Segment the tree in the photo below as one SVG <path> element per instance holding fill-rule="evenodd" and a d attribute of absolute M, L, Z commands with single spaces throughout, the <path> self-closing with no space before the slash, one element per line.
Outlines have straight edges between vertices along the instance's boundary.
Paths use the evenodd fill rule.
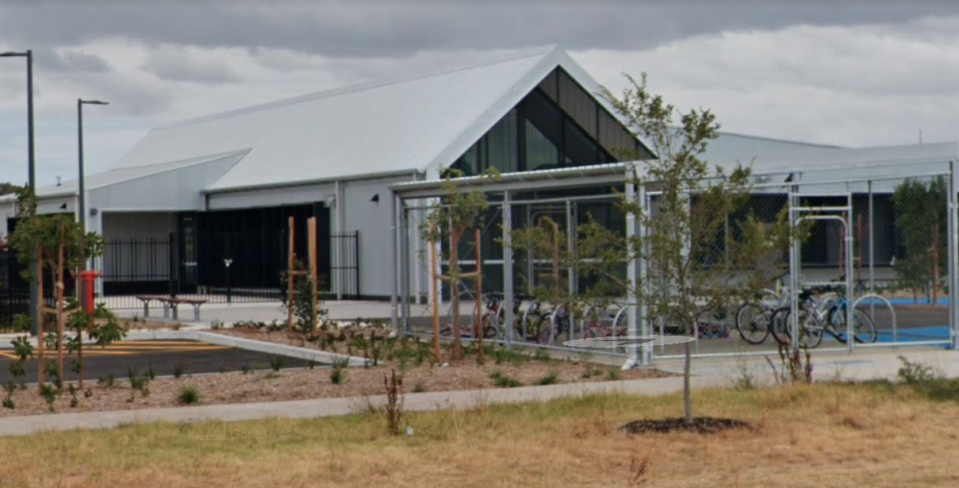
<path fill-rule="evenodd" d="M 578 269 L 604 276 L 596 285 L 585 291 L 586 295 L 607 296 L 614 290 L 624 290 L 647 308 L 647 319 L 661 318 L 687 335 L 694 335 L 700 315 L 727 311 L 731 301 L 755 295 L 768 284 L 769 264 L 781 266 L 787 243 L 789 226 L 783 210 L 775 223 L 764 223 L 744 210 L 749 194 L 749 169 L 739 164 L 729 172 L 720 167 L 711 167 L 702 157 L 710 140 L 717 138 L 719 127 L 715 115 L 707 109 L 694 109 L 679 115 L 674 107 L 647 90 L 645 73 L 639 81 L 625 74 L 628 86 L 619 97 L 604 88 L 601 94 L 627 122 L 630 129 L 650 144 L 658 159 L 641 162 L 628 183 L 656 194 L 648 203 L 619 196 L 619 208 L 647 232 L 625 237 L 592 219 L 578 227 L 575 260 Z M 686 424 L 693 423 L 690 387 L 691 344 L 685 344 L 684 385 L 684 407 Z M 645 261 L 647 272 L 635 282 L 629 282 L 622 274 L 622 264 L 630 259 Z M 640 155 L 623 153 L 638 160 Z"/>
<path fill-rule="evenodd" d="M 12 194 L 15 194 L 23 190 L 25 188 L 23 186 L 17 185 L 7 182 L 0 182 L 0 196 Z"/>
<path fill-rule="evenodd" d="M 82 389 L 82 335 L 85 329 L 89 338 L 104 346 L 121 338 L 123 334 L 115 318 L 102 304 L 90 313 L 82 311 L 74 299 L 68 302 L 65 292 L 68 273 L 75 274 L 84 257 L 97 257 L 103 254 L 103 239 L 95 233 L 86 233 L 82 227 L 72 216 L 61 214 L 49 216 L 37 214 L 37 201 L 31 190 L 25 187 L 18 192 L 20 222 L 8 241 L 21 263 L 37 263 L 37 275 L 28 268 L 23 271 L 23 277 L 37 286 L 39 299 L 37 314 L 39 318 L 37 358 L 39 362 L 39 384 L 43 386 L 45 370 L 55 372 L 57 380 L 62 380 L 64 369 L 64 353 L 76 351 L 79 355 L 73 369 L 78 373 Z M 43 278 L 48 274 L 54 279 L 53 287 L 55 294 L 55 308 L 45 307 Z M 45 363 L 45 347 L 47 343 L 57 349 L 58 360 L 53 367 Z M 45 335 L 45 315 L 53 315 L 57 322 L 57 330 Z M 72 339 L 66 339 L 65 333 L 68 329 L 76 333 Z"/>
<path fill-rule="evenodd" d="M 450 169 L 446 171 L 442 187 L 444 196 L 434 203 L 420 229 L 425 240 L 430 243 L 431 249 L 435 248 L 436 243 L 448 244 L 443 253 L 448 261 L 447 274 L 433 277 L 449 284 L 452 315 L 452 327 L 453 343 L 452 360 L 462 359 L 459 288 L 463 279 L 480 278 L 476 272 L 465 273 L 460 270 L 458 252 L 461 240 L 469 230 L 482 227 L 482 219 L 488 207 L 486 194 L 479 190 L 465 192 L 460 190 L 454 179 L 463 175 L 458 170 Z M 435 356 L 439 359 L 439 337 L 438 322 L 434 316 L 433 344 Z M 491 180 L 496 178 L 497 173 L 493 170 L 486 173 L 484 178 Z M 483 297 L 475 297 L 479 301 Z"/>
<path fill-rule="evenodd" d="M 946 273 L 947 253 L 942 252 L 943 245 L 948 242 L 946 229 L 947 207 L 947 187 L 945 181 L 941 176 L 926 183 L 912 179 L 908 179 L 898 186 L 893 195 L 893 202 L 896 213 L 896 226 L 905 255 L 895 261 L 893 267 L 901 286 L 911 288 L 914 294 L 914 299 L 918 302 L 918 291 L 931 284 L 932 302 L 937 304 L 942 275 Z"/>

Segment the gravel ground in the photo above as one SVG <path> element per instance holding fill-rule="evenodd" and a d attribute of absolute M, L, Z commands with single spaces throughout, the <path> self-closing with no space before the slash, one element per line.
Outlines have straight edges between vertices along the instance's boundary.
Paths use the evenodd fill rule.
<path fill-rule="evenodd" d="M 95 381 L 87 381 L 86 386 L 89 392 L 77 391 L 77 406 L 71 406 L 71 396 L 66 387 L 54 402 L 54 412 L 109 411 L 179 406 L 178 397 L 184 388 L 194 388 L 200 395 L 200 404 L 242 403 L 342 397 L 361 397 L 385 394 L 384 377 L 397 364 L 386 361 L 378 367 L 346 369 L 341 384 L 334 384 L 331 377 L 334 370 L 328 367 L 312 369 L 285 369 L 278 372 L 267 371 L 233 372 L 193 376 L 158 378 L 148 383 L 148 395 L 132 389 L 128 380 L 118 378 L 113 386 L 100 385 Z M 481 366 L 473 356 L 454 364 L 429 366 L 427 361 L 416 367 L 411 361 L 403 372 L 404 392 L 496 388 L 497 381 L 490 376 L 514 380 L 521 385 L 533 385 L 550 376 L 555 376 L 554 383 L 592 382 L 613 379 L 635 379 L 661 377 L 667 374 L 654 370 L 633 370 L 621 372 L 617 369 L 576 362 L 526 360 L 516 363 L 504 362 L 496 365 L 493 358 L 487 358 Z M 0 408 L 0 417 L 49 414 L 51 410 L 34 385 L 13 394 L 16 409 Z M 285 332 L 238 330 L 218 331 L 225 334 L 299 345 L 299 340 Z M 307 347 L 316 347 L 312 342 L 306 342 Z"/>

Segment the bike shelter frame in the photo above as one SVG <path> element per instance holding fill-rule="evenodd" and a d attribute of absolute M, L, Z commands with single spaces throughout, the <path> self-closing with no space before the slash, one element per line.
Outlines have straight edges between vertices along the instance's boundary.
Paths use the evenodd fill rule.
<path fill-rule="evenodd" d="M 840 195 L 812 195 L 789 192 L 789 216 L 792 229 L 798 229 L 804 221 L 837 221 L 842 226 L 844 238 L 841 244 L 844 248 L 846 303 L 854 303 L 853 236 L 848 222 L 852 217 L 852 193 L 847 193 Z M 794 231 L 790 236 L 790 313 L 793 318 L 791 334 L 791 346 L 794 351 L 799 349 L 799 317 L 799 295 L 801 289 L 818 286 L 833 286 L 834 282 L 804 282 L 801 273 L 801 244 Z M 827 197 L 838 197 L 846 198 L 846 206 L 831 206 L 809 207 L 801 205 L 802 198 Z M 853 330 L 853 309 L 848 304 L 846 308 L 847 345 L 849 353 L 853 351 L 853 343 L 851 331 Z"/>
<path fill-rule="evenodd" d="M 804 168 L 803 173 L 788 171 L 786 166 L 762 175 L 789 175 L 785 182 L 773 182 L 757 173 L 755 189 L 786 196 L 790 221 L 793 227 L 804 220 L 838 220 L 845 229 L 845 237 L 842 243 L 845 255 L 847 310 L 847 335 L 852 338 L 852 312 L 866 303 L 872 312 L 877 303 L 889 308 L 892 322 L 893 344 L 855 344 L 852 339 L 844 350 L 851 351 L 859 347 L 942 344 L 946 341 L 923 341 L 900 343 L 898 318 L 891 302 L 874 291 L 873 185 L 877 182 L 900 181 L 913 178 L 945 177 L 948 184 L 947 240 L 948 280 L 950 295 L 948 344 L 955 348 L 959 342 L 956 325 L 959 314 L 959 300 L 954 299 L 959 283 L 957 241 L 959 242 L 953 158 L 930 159 L 918 162 L 907 170 L 899 163 L 889 160 L 851 162 L 842 168 L 847 174 L 834 179 L 804 180 L 803 174 L 821 175 L 837 168 L 824 165 L 813 168 Z M 513 325 L 518 311 L 515 305 L 514 280 L 514 257 L 511 244 L 514 205 L 539 204 L 553 202 L 566 204 L 568 219 L 577 201 L 603 199 L 609 201 L 609 196 L 576 196 L 538 200 L 514 200 L 514 195 L 534 190 L 597 186 L 624 185 L 626 200 L 645 204 L 648 198 L 646 187 L 634 184 L 637 163 L 618 163 L 594 168 L 572 168 L 525 174 L 502 174 L 501 181 L 486 187 L 485 192 L 499 194 L 500 200 L 489 204 L 501 208 L 503 235 L 503 299 L 500 304 L 504 346 L 511 347 L 517 342 Z M 391 202 L 394 218 L 393 255 L 398 266 L 394 268 L 393 318 L 394 330 L 409 333 L 410 301 L 411 250 L 408 239 L 411 211 L 428 211 L 428 206 L 408 206 L 408 202 L 429 202 L 443 195 L 439 182 L 422 182 L 394 185 Z M 855 293 L 851 221 L 842 220 L 838 215 L 828 216 L 828 207 L 802 208 L 797 199 L 805 196 L 836 196 L 811 193 L 800 193 L 798 189 L 814 188 L 820 185 L 843 185 L 847 188 L 857 184 L 868 188 L 869 219 L 868 270 L 869 292 L 857 297 Z M 652 325 L 646 316 L 645 306 L 628 295 L 615 316 L 627 315 L 627 334 L 650 334 Z M 791 307 L 796 316 L 801 279 L 800 243 L 793 239 L 789 254 Z M 627 357 L 626 366 L 652 363 L 655 359 L 675 357 L 663 355 L 654 357 L 651 346 L 614 354 Z M 627 280 L 638 284 L 647 277 L 646 263 L 638 256 L 629 256 L 626 268 Z M 626 237 L 645 234 L 645 230 L 633 215 L 626 214 Z M 701 353 L 698 357 L 718 357 L 767 354 L 767 351 Z M 840 208 L 852 218 L 851 192 L 846 192 L 847 205 Z M 924 173 L 916 168 L 921 164 L 938 165 L 935 170 Z M 418 279 L 415 292 L 418 301 L 423 291 Z M 814 286 L 815 282 L 802 282 L 803 286 Z M 414 241 L 418 249 L 423 243 Z"/>

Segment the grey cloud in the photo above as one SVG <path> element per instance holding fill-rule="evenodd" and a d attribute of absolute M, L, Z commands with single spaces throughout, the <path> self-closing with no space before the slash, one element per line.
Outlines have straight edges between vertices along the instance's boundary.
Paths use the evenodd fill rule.
<path fill-rule="evenodd" d="M 110 66 L 103 58 L 98 55 L 69 49 L 59 52 L 50 47 L 40 46 L 39 49 L 34 49 L 33 57 L 37 67 L 51 71 L 64 72 L 79 72 L 102 73 L 110 70 Z"/>
<path fill-rule="evenodd" d="M 442 2 L 334 2 L 308 3 L 288 1 L 271 4 L 248 2 L 149 2 L 142 0 L 119 2 L 102 0 L 87 2 L 48 1 L 15 3 L 0 7 L 0 30 L 8 42 L 43 43 L 53 46 L 72 45 L 107 36 L 121 36 L 149 43 L 172 43 L 210 47 L 265 47 L 295 50 L 337 57 L 405 56 L 427 49 L 461 50 L 509 48 L 556 43 L 573 50 L 599 48 L 628 50 L 646 48 L 691 36 L 716 33 L 733 29 L 775 29 L 794 24 L 832 25 L 854 25 L 885 22 L 900 23 L 913 19 L 959 14 L 959 2 L 936 0 L 906 2 L 875 0 L 780 2 L 765 0 L 742 0 L 718 3 L 701 0 L 682 0 L 670 2 L 594 1 L 468 2 L 464 0 Z"/>
<path fill-rule="evenodd" d="M 205 83 L 218 83 L 238 81 L 239 77 L 228 63 L 206 61 L 202 62 L 196 60 L 184 49 L 163 48 L 151 51 L 146 55 L 143 68 L 160 78 L 166 80 Z"/>

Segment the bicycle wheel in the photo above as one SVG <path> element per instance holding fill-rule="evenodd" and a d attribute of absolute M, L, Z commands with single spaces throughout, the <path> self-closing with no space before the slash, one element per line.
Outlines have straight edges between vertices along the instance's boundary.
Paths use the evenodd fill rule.
<path fill-rule="evenodd" d="M 785 329 L 785 318 L 790 312 L 789 308 L 783 307 L 775 310 L 770 316 L 769 326 L 768 329 L 770 333 L 777 342 L 782 345 L 787 345 L 790 341 Z"/>
<path fill-rule="evenodd" d="M 499 325 L 501 321 L 498 313 L 495 314 L 488 312 L 482 317 L 482 322 L 483 338 L 490 339 L 498 338 L 500 335 L 500 329 Z"/>
<path fill-rule="evenodd" d="M 872 343 L 876 341 L 878 336 L 874 323 L 870 317 L 863 310 L 855 309 L 853 315 L 853 337 L 856 343 Z M 832 312 L 830 323 L 834 324 L 837 334 L 834 334 L 839 341 L 845 344 L 847 331 L 846 324 L 846 316 L 843 310 L 838 309 Z"/>
<path fill-rule="evenodd" d="M 823 328 L 806 310 L 801 310 L 799 314 L 799 321 L 798 325 L 799 337 L 798 343 L 801 348 L 808 349 L 816 348 L 821 344 L 823 335 Z M 791 339 L 793 327 L 793 316 L 790 311 L 786 311 L 783 327 L 787 338 Z"/>
<path fill-rule="evenodd" d="M 747 302 L 742 305 L 737 312 L 735 325 L 742 339 L 748 343 L 756 345 L 763 343 L 770 333 L 770 315 L 760 306 L 754 303 Z"/>
<path fill-rule="evenodd" d="M 552 315 L 550 314 L 542 317 L 537 327 L 537 341 L 541 344 L 548 345 L 551 343 L 554 336 L 553 330 Z"/>

